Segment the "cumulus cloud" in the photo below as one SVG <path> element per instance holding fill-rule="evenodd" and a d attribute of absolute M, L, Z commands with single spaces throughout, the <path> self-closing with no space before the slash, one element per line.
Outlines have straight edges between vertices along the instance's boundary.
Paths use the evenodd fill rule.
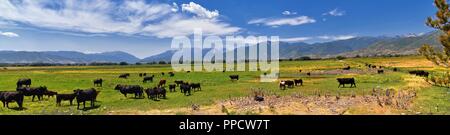
<path fill-rule="evenodd" d="M 188 3 L 190 4 L 182 4 L 181 7 L 182 11 L 187 12 L 189 12 L 195 14 L 199 17 L 211 18 L 215 18 L 219 16 L 219 11 L 217 10 L 211 11 L 207 9 L 196 3 L 192 2 Z"/>
<path fill-rule="evenodd" d="M 346 11 L 340 10 L 337 8 L 334 9 L 328 12 L 322 14 L 324 15 L 339 16 L 344 16 L 346 13 Z"/>
<path fill-rule="evenodd" d="M 283 11 L 282 14 L 285 15 L 296 15 L 297 13 L 298 12 L 285 11 Z"/>
<path fill-rule="evenodd" d="M 247 23 L 250 24 L 263 24 L 263 25 L 276 27 L 284 25 L 289 25 L 293 26 L 305 24 L 311 23 L 315 23 L 317 21 L 307 16 L 298 16 L 298 17 L 280 18 L 262 18 L 251 20 Z"/>
<path fill-rule="evenodd" d="M 13 32 L 4 32 L 0 31 L 0 36 L 11 37 L 19 37 L 19 35 Z"/>
<path fill-rule="evenodd" d="M 159 37 L 172 37 L 182 33 L 187 36 L 194 32 L 186 32 L 187 29 L 191 29 L 197 27 L 203 30 L 205 34 L 228 34 L 239 31 L 239 29 L 215 18 L 219 15 L 218 10 L 210 11 L 200 5 L 192 2 L 188 4 L 182 4 L 182 10 L 193 13 L 197 16 L 191 16 L 178 12 L 178 5 L 175 3 L 170 4 L 162 3 L 147 3 L 143 0 L 123 1 L 123 2 L 100 0 L 94 0 L 84 1 L 76 0 L 54 1 L 18 0 L 20 1 L 6 0 L 0 1 L 0 20 L 5 20 L 22 24 L 33 27 L 44 28 L 52 30 L 101 34 L 127 34 L 132 35 L 136 34 L 141 35 L 153 35 Z M 167 26 L 171 26 L 173 32 L 162 32 L 170 30 L 164 30 Z M 204 24 L 207 26 L 201 26 L 196 24 Z M 187 25 L 181 26 L 180 22 Z M 172 35 L 169 33 L 177 33 Z M 182 30 L 179 32 L 176 30 Z"/>

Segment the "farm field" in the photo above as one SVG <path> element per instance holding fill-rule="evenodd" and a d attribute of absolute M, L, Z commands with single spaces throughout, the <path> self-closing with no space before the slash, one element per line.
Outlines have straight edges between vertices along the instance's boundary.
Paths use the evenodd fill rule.
<path fill-rule="evenodd" d="M 48 115 L 74 115 L 121 114 L 125 115 L 142 114 L 172 114 L 176 115 L 207 114 L 229 115 L 234 114 L 273 114 L 277 115 L 288 114 L 385 114 L 450 114 L 450 89 L 432 86 L 421 77 L 408 74 L 408 70 L 425 70 L 431 72 L 444 72 L 448 69 L 434 66 L 421 56 L 406 56 L 402 57 L 380 58 L 353 58 L 340 60 L 280 61 L 280 80 L 303 79 L 304 85 L 280 90 L 278 82 L 264 83 L 258 81 L 259 77 L 264 72 L 175 72 L 175 76 L 161 75 L 161 72 L 171 72 L 171 65 L 140 65 L 118 66 L 85 66 L 25 67 L 8 67 L 0 70 L 0 91 L 15 91 L 18 78 L 32 78 L 32 87 L 45 86 L 50 90 L 60 93 L 71 93 L 75 89 L 94 88 L 101 91 L 97 98 L 96 106 L 85 110 L 77 110 L 76 102 L 70 107 L 68 101 L 63 101 L 61 107 L 56 106 L 55 97 L 46 97 L 41 101 L 31 101 L 31 97 L 25 97 L 23 110 L 13 109 L 18 105 L 14 102 L 9 104 L 12 109 L 0 107 L 0 114 L 15 115 L 25 114 Z M 166 79 L 170 85 L 176 80 L 182 80 L 194 83 L 201 83 L 202 90 L 195 92 L 190 96 L 183 95 L 177 86 L 176 92 L 167 92 L 167 98 L 156 101 L 148 99 L 134 99 L 131 94 L 127 98 L 113 88 L 118 84 L 133 84 L 140 85 L 146 88 L 155 87 L 160 79 Z M 381 90 L 392 89 L 397 93 L 409 93 L 414 92 L 415 96 L 410 99 L 397 98 L 393 103 L 385 101 L 381 102 L 379 97 L 373 96 L 374 89 Z M 355 77 L 357 88 L 338 88 L 337 78 L 346 78 Z M 142 77 L 138 77 L 138 73 L 146 73 L 155 76 L 153 83 L 142 83 Z M 264 93 L 266 99 L 261 102 L 253 101 L 252 96 L 255 91 Z M 383 74 L 378 74 L 376 69 L 366 68 L 365 63 L 386 67 Z M 103 77 L 103 87 L 94 87 L 92 80 Z M 237 81 L 232 82 L 228 76 L 237 74 L 241 78 Z M 117 77 L 123 73 L 129 73 L 132 75 L 127 79 L 121 79 Z M 342 70 L 346 66 L 351 66 L 351 70 Z M 393 67 L 397 67 L 399 71 L 392 71 Z M 200 107 L 193 109 L 194 105 Z M 305 74 L 309 72 L 310 76 Z"/>

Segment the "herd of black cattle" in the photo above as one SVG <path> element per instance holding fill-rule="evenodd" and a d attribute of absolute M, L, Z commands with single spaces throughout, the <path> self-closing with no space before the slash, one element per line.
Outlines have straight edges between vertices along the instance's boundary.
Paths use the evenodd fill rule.
<path fill-rule="evenodd" d="M 56 106 L 61 106 L 61 101 L 69 101 L 71 106 L 74 99 L 77 101 L 77 109 L 80 109 L 80 103 L 83 103 L 83 110 L 87 101 L 91 102 L 91 107 L 94 107 L 97 96 L 100 92 L 94 88 L 73 90 L 73 93 L 67 94 L 62 94 L 48 90 L 46 86 L 31 87 L 31 78 L 22 78 L 17 81 L 17 86 L 16 91 L 0 91 L 0 99 L 5 107 L 9 108 L 9 102 L 17 102 L 20 110 L 23 106 L 24 96 L 32 96 L 32 103 L 36 97 L 40 100 L 44 98 L 44 96 L 52 97 L 56 95 Z M 127 98 L 127 94 L 134 94 L 134 98 L 144 98 L 144 91 L 148 99 L 157 100 L 162 98 L 166 98 L 166 91 L 165 87 L 167 82 L 165 79 L 161 79 L 156 87 L 144 89 L 141 85 L 129 85 L 117 84 L 114 89 L 117 90 Z M 185 96 L 191 95 L 191 90 L 196 91 L 201 91 L 201 83 L 191 83 L 181 80 L 175 80 L 173 84 L 169 84 L 169 92 L 175 92 L 178 85 L 180 90 Z M 285 90 L 286 88 L 292 88 L 295 86 L 303 86 L 303 79 L 295 79 L 293 80 L 281 80 L 279 84 L 280 89 Z M 337 78 L 338 84 L 339 82 L 338 88 L 345 87 L 345 84 L 350 84 L 350 88 L 356 87 L 355 78 Z M 139 77 L 143 77 L 142 83 L 153 82 L 155 75 L 147 76 L 147 73 L 139 73 Z M 408 71 L 411 74 L 423 77 L 428 77 L 429 73 L 421 70 Z M 377 73 L 380 74 L 384 73 L 384 66 L 377 66 L 370 64 L 365 64 L 369 68 L 377 69 Z M 93 81 L 95 87 L 102 87 L 104 79 L 98 78 Z M 239 75 L 230 75 L 229 78 L 233 81 L 239 80 Z M 127 73 L 119 75 L 119 78 L 127 79 L 131 74 Z M 343 68 L 343 70 L 350 70 L 350 66 Z M 169 72 L 169 76 L 172 77 L 176 74 Z M 310 72 L 306 73 L 306 75 L 311 76 Z M 165 76 L 164 71 L 160 75 Z M 391 69 L 396 72 L 397 68 Z M 302 70 L 298 71 L 302 73 Z"/>

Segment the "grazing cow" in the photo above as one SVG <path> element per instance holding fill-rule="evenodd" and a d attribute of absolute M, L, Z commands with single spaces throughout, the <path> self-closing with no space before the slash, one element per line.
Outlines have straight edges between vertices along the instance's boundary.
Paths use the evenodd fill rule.
<path fill-rule="evenodd" d="M 141 86 L 137 85 L 124 85 L 118 84 L 117 86 L 116 84 L 115 90 L 119 90 L 121 94 L 122 93 L 126 98 L 127 96 L 127 94 L 134 94 L 135 96 L 135 98 L 139 98 L 143 97 L 143 88 Z"/>
<path fill-rule="evenodd" d="M 147 73 L 143 73 L 142 76 L 147 76 Z"/>
<path fill-rule="evenodd" d="M 239 75 L 231 75 L 229 76 L 232 81 L 235 80 L 239 80 Z"/>
<path fill-rule="evenodd" d="M 69 101 L 71 106 L 74 99 L 75 99 L 76 95 L 75 93 L 71 94 L 57 94 L 56 97 L 56 102 L 57 106 L 61 106 L 61 102 L 64 101 Z"/>
<path fill-rule="evenodd" d="M 157 86 L 159 87 L 164 86 L 165 86 L 166 82 L 167 81 L 163 79 L 161 80 L 160 80 Z"/>
<path fill-rule="evenodd" d="M 57 92 L 51 91 L 46 91 L 45 90 L 44 95 L 48 96 L 48 98 L 52 97 L 58 94 Z"/>
<path fill-rule="evenodd" d="M 301 71 L 303 70 L 299 70 L 299 73 L 303 72 Z"/>
<path fill-rule="evenodd" d="M 185 94 L 183 95 L 191 95 L 191 87 L 188 83 L 184 83 L 180 85 L 180 89 L 182 92 L 183 93 Z"/>
<path fill-rule="evenodd" d="M 143 83 L 149 82 L 147 81 L 153 82 L 154 75 L 146 77 L 143 78 Z"/>
<path fill-rule="evenodd" d="M 348 66 L 344 68 L 342 69 L 344 70 L 350 70 L 350 68 L 352 67 Z"/>
<path fill-rule="evenodd" d="M 91 107 L 95 107 L 95 103 L 97 95 L 98 95 L 99 91 L 95 90 L 94 88 L 90 88 L 90 89 L 83 90 L 79 89 L 74 90 L 75 96 L 76 94 L 77 105 L 77 109 L 79 109 L 80 103 L 83 103 L 83 109 L 85 109 L 85 105 L 86 101 L 90 101 L 91 105 Z"/>
<path fill-rule="evenodd" d="M 294 79 L 294 85 L 296 86 L 300 85 L 301 87 L 303 84 L 303 80 L 301 79 Z"/>
<path fill-rule="evenodd" d="M 161 75 L 164 76 L 166 74 L 163 72 L 161 72 Z"/>
<path fill-rule="evenodd" d="M 393 71 L 396 72 L 399 70 L 396 68 L 394 68 Z"/>
<path fill-rule="evenodd" d="M 31 83 L 31 79 L 29 78 L 22 78 L 18 80 L 16 84 L 17 86 L 17 88 L 22 87 L 22 85 L 25 85 L 26 87 L 30 87 Z"/>
<path fill-rule="evenodd" d="M 139 77 L 142 77 L 144 75 L 141 73 L 139 73 Z"/>
<path fill-rule="evenodd" d="M 378 75 L 379 74 L 383 74 L 384 72 L 384 70 L 380 69 L 381 70 L 377 70 Z"/>
<path fill-rule="evenodd" d="M 410 74 L 415 74 L 413 75 L 424 77 L 428 77 L 429 76 L 429 72 L 427 72 L 423 70 L 415 70 L 413 71 L 409 71 Z"/>
<path fill-rule="evenodd" d="M 376 65 L 372 65 L 371 68 L 376 68 Z"/>
<path fill-rule="evenodd" d="M 39 101 L 41 100 L 44 94 L 44 93 L 48 91 L 47 88 L 48 87 L 42 86 L 38 87 L 20 87 L 16 89 L 17 91 L 22 92 L 24 96 L 32 96 L 32 102 L 33 102 L 35 97 L 37 96 Z"/>
<path fill-rule="evenodd" d="M 224 70 L 221 72 L 225 73 L 227 71 Z"/>
<path fill-rule="evenodd" d="M 288 80 L 286 81 L 285 82 L 286 86 L 289 88 L 293 88 L 294 86 L 294 81 Z"/>
<path fill-rule="evenodd" d="M 337 80 L 339 83 L 338 87 L 339 89 L 342 84 L 342 87 L 345 87 L 345 84 L 350 84 L 351 85 L 350 88 L 353 86 L 356 87 L 355 79 L 353 78 L 337 78 Z"/>
<path fill-rule="evenodd" d="M 192 71 L 187 71 L 187 73 L 190 73 Z"/>
<path fill-rule="evenodd" d="M 151 88 L 145 89 L 146 95 L 147 93 L 147 98 L 151 99 L 156 100 L 159 98 L 166 98 L 166 90 L 164 88 L 160 88 L 154 87 L 155 88 Z"/>
<path fill-rule="evenodd" d="M 99 78 L 97 79 L 96 79 L 93 81 L 94 85 L 94 86 L 98 86 L 102 87 L 102 85 L 103 79 Z"/>
<path fill-rule="evenodd" d="M 176 90 L 176 84 L 170 84 L 169 87 L 169 91 L 171 92 L 175 92 Z"/>
<path fill-rule="evenodd" d="M 200 83 L 191 83 L 190 85 L 192 90 L 196 91 L 197 89 L 197 91 L 201 91 L 201 87 Z"/>
<path fill-rule="evenodd" d="M 168 72 L 169 76 L 172 77 L 175 75 L 173 72 Z"/>
<path fill-rule="evenodd" d="M 21 109 L 22 109 L 23 102 L 24 96 L 22 92 L 0 92 L 0 101 L 2 101 L 3 105 L 3 107 L 5 107 L 9 108 L 9 104 L 10 102 L 14 102 L 15 101 L 18 105 L 20 110 Z"/>
<path fill-rule="evenodd" d="M 176 80 L 174 81 L 177 86 L 180 86 L 178 85 L 183 84 L 183 81 L 182 80 Z"/>
<path fill-rule="evenodd" d="M 311 72 L 309 72 L 305 74 L 308 76 L 311 76 Z"/>
<path fill-rule="evenodd" d="M 286 83 L 283 79 L 283 81 L 280 81 L 279 85 L 280 89 L 285 90 L 286 88 Z"/>
<path fill-rule="evenodd" d="M 126 74 L 122 74 L 118 77 L 121 78 L 127 79 L 130 75 L 129 73 L 128 73 L 124 73 Z"/>

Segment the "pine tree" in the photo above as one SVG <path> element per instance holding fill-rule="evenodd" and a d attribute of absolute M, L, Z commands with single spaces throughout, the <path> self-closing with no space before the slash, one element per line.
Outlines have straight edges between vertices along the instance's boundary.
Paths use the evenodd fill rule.
<path fill-rule="evenodd" d="M 435 6 L 439 9 L 436 13 L 436 18 L 428 17 L 426 24 L 428 26 L 436 29 L 442 32 L 444 34 L 440 35 L 439 40 L 443 47 L 443 51 L 441 52 L 437 51 L 431 46 L 427 44 L 423 45 L 419 50 L 419 53 L 425 56 L 427 59 L 440 66 L 449 67 L 450 65 L 450 24 L 449 20 L 450 16 L 449 5 L 447 4 L 447 0 L 435 0 Z"/>

